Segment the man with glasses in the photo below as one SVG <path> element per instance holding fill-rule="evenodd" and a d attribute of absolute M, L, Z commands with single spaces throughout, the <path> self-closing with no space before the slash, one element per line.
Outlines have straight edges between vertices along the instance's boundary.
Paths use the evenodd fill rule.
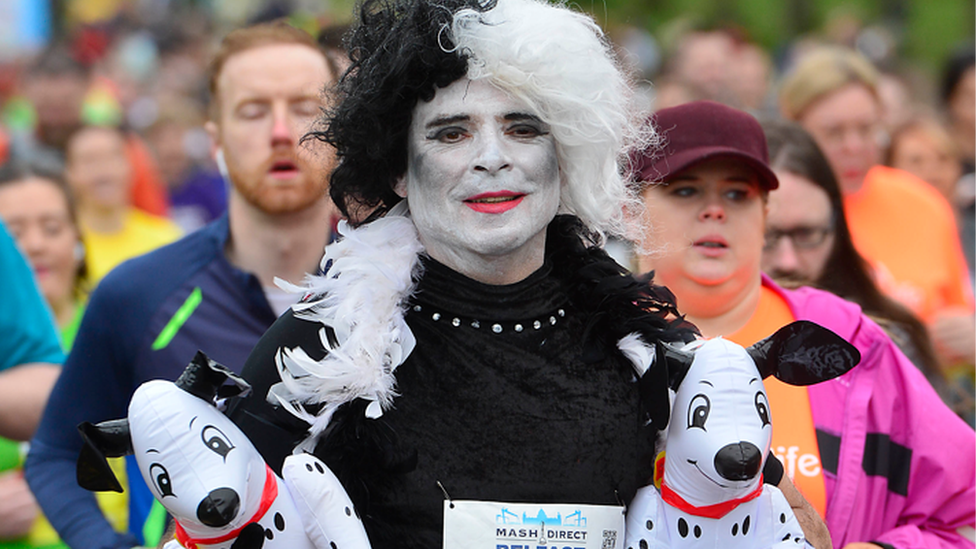
<path fill-rule="evenodd" d="M 825 193 L 802 177 L 788 172 L 777 175 L 781 183 L 778 192 L 770 194 L 763 257 L 763 271 L 777 279 L 794 279 L 812 281 L 818 279 L 833 248 L 835 219 Z"/>

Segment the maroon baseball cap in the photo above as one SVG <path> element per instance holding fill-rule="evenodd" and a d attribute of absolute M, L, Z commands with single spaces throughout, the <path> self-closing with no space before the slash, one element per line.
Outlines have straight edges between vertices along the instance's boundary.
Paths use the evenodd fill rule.
<path fill-rule="evenodd" d="M 666 181 L 672 176 L 701 161 L 718 156 L 733 157 L 741 160 L 754 169 L 759 179 L 760 186 L 767 191 L 778 188 L 778 180 L 769 166 L 767 142 L 759 122 L 750 114 L 712 101 L 696 101 L 658 111 L 650 120 L 663 138 L 662 148 L 642 151 L 632 156 L 632 165 L 639 181 L 644 182 Z"/>

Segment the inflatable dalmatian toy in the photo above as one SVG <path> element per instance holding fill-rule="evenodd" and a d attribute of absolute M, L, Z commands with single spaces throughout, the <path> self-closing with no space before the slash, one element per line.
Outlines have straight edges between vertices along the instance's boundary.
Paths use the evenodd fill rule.
<path fill-rule="evenodd" d="M 340 482 L 321 461 L 307 453 L 286 457 L 280 477 L 276 476 L 246 436 L 215 406 L 216 394 L 226 380 L 231 380 L 237 387 L 226 387 L 243 397 L 251 390 L 248 384 L 232 372 L 199 353 L 175 383 L 156 379 L 140 386 L 131 398 L 127 419 L 78 426 L 85 441 L 78 462 L 78 484 L 92 491 L 123 491 L 105 459 L 133 453 L 146 482 L 156 498 L 176 521 L 175 540 L 169 541 L 164 548 L 213 549 L 277 547 L 291 549 L 364 549 L 370 547 L 364 528 Z"/>
<path fill-rule="evenodd" d="M 771 441 L 770 411 L 762 379 L 771 375 L 791 385 L 808 385 L 843 375 L 861 360 L 857 350 L 834 333 L 811 322 L 799 321 L 786 326 L 772 336 L 746 349 L 722 338 L 694 342 L 680 349 L 666 344 L 656 346 L 654 369 L 669 382 L 659 384 L 676 391 L 670 415 L 664 452 L 655 463 L 655 484 L 639 489 L 627 512 L 625 547 L 629 549 L 719 547 L 723 549 L 809 546 L 789 505 L 778 488 L 763 483 L 761 474 Z M 657 418 L 658 426 L 667 423 L 667 418 Z"/>

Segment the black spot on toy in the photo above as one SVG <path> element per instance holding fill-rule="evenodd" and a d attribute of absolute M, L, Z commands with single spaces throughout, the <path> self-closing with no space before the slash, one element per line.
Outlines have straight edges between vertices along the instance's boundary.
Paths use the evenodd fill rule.
<path fill-rule="evenodd" d="M 684 518 L 679 518 L 678 523 L 678 529 L 680 534 L 682 538 L 687 537 L 689 530 L 689 526 L 687 522 L 686 522 Z"/>

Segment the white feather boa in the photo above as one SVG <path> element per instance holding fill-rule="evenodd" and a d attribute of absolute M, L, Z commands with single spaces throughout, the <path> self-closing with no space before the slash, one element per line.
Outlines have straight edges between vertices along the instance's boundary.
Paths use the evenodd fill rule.
<path fill-rule="evenodd" d="M 271 404 L 280 406 L 310 425 L 308 436 L 294 451 L 311 451 L 337 409 L 342 405 L 358 398 L 371 401 L 366 410 L 367 417 L 376 418 L 391 407 L 396 396 L 395 370 L 411 353 L 416 341 L 404 318 L 408 301 L 421 275 L 420 255 L 424 250 L 404 199 L 382 218 L 354 229 L 341 221 L 339 225 L 340 240 L 327 246 L 321 264 L 324 275 L 308 276 L 300 287 L 277 279 L 281 288 L 304 294 L 307 298 L 292 307 L 297 317 L 322 323 L 319 335 L 327 356 L 315 361 L 300 347 L 279 349 L 274 358 L 281 381 L 271 387 L 266 398 Z M 653 348 L 635 333 L 621 339 L 617 345 L 633 365 L 637 376 L 642 375 L 654 360 Z M 306 406 L 322 405 L 317 414 L 308 413 Z M 328 328 L 334 331 L 334 344 L 330 342 Z"/>
<path fill-rule="evenodd" d="M 396 393 L 394 370 L 410 355 L 416 341 L 404 319 L 404 309 L 420 275 L 419 254 L 424 250 L 406 205 L 403 200 L 384 217 L 354 229 L 343 222 L 339 224 L 340 239 L 326 247 L 321 266 L 324 275 L 308 276 L 301 287 L 278 281 L 285 289 L 304 293 L 308 298 L 292 307 L 296 317 L 320 322 L 323 326 L 319 331 L 322 345 L 329 352 L 320 361 L 313 360 L 300 348 L 279 348 L 275 360 L 281 381 L 270 388 L 267 398 L 270 403 L 282 406 L 291 413 L 310 424 L 309 436 L 296 450 L 311 450 L 338 407 L 357 398 L 371 401 L 365 414 L 370 417 L 378 417 L 391 406 Z M 316 416 L 306 410 L 306 405 L 322 405 Z M 337 345 L 331 344 L 326 327 L 333 329 Z"/>

